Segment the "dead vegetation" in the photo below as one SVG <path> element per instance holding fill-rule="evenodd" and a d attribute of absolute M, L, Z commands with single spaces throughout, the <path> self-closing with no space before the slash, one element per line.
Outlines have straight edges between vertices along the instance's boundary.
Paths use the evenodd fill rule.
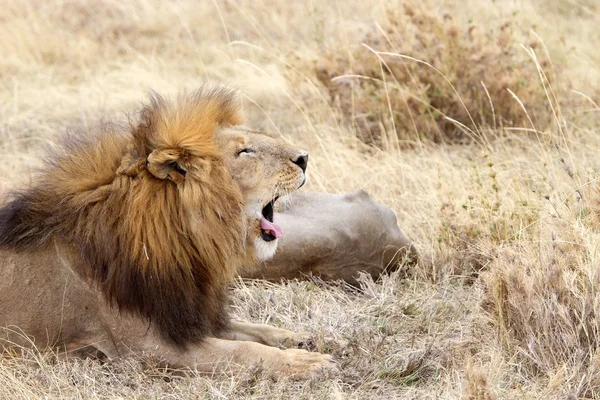
<path fill-rule="evenodd" d="M 269 1 L 165 2 L 144 1 L 91 3 L 79 0 L 59 0 L 49 3 L 30 1 L 6 4 L 0 11 L 0 49 L 5 56 L 0 60 L 0 192 L 28 181 L 44 147 L 69 124 L 84 125 L 134 109 L 149 87 L 169 94 L 211 78 L 241 87 L 249 121 L 281 133 L 311 151 L 309 191 L 344 192 L 362 188 L 395 211 L 402 229 L 417 244 L 426 261 L 406 275 L 398 273 L 375 282 L 364 277 L 361 290 L 315 281 L 277 285 L 261 282 L 237 282 L 232 309 L 239 319 L 316 332 L 315 348 L 336 355 L 342 368 L 339 378 L 322 382 L 271 382 L 262 378 L 259 369 L 242 374 L 208 377 L 160 370 L 147 360 L 113 363 L 90 360 L 59 360 L 51 354 L 32 351 L 0 358 L 0 398 L 457 398 L 480 399 L 547 398 L 600 398 L 599 318 L 600 166 L 598 159 L 600 121 L 598 55 L 600 13 L 595 0 L 526 0 L 515 2 L 432 0 L 417 2 L 305 2 Z"/>
<path fill-rule="evenodd" d="M 429 141 L 436 143 L 460 143 L 485 140 L 503 133 L 504 128 L 545 129 L 552 120 L 552 114 L 548 107 L 543 85 L 553 84 L 553 67 L 544 53 L 539 39 L 515 25 L 510 16 L 491 19 L 478 23 L 453 15 L 450 8 L 432 9 L 431 4 L 414 1 L 388 3 L 383 18 L 369 29 L 361 43 L 353 43 L 347 48 L 327 49 L 316 70 L 317 77 L 325 86 L 332 100 L 363 141 L 382 145 L 389 136 L 396 136 L 402 143 L 411 144 Z"/>

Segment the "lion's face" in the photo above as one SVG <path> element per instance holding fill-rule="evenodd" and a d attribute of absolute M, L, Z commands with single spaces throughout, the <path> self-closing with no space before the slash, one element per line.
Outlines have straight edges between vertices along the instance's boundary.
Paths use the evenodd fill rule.
<path fill-rule="evenodd" d="M 248 219 L 248 244 L 254 246 L 255 256 L 258 260 L 266 260 L 272 257 L 276 251 L 278 239 L 284 234 L 281 229 L 273 219 L 274 211 L 273 207 L 274 203 L 279 197 L 299 189 L 306 181 L 306 170 L 309 153 L 286 143 L 281 139 L 240 126 L 222 129 L 216 137 L 228 166 L 243 195 Z"/>

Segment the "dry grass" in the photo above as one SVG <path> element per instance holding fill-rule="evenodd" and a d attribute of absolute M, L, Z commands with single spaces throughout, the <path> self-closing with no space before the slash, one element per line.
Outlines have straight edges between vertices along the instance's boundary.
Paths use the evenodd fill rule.
<path fill-rule="evenodd" d="M 323 382 L 270 382 L 254 370 L 237 376 L 199 377 L 190 373 L 172 374 L 140 361 L 106 364 L 91 360 L 58 360 L 51 354 L 32 352 L 0 359 L 0 398 L 466 398 L 471 399 L 556 398 L 600 398 L 600 347 L 599 256 L 600 240 L 599 87 L 600 9 L 595 0 L 466 1 L 430 0 L 404 8 L 384 0 L 311 2 L 228 0 L 209 2 L 108 1 L 58 0 L 51 3 L 32 1 L 4 2 L 0 10 L 0 116 L 0 192 L 27 181 L 44 147 L 70 124 L 88 125 L 135 108 L 150 87 L 170 94 L 209 79 L 240 86 L 249 121 L 280 132 L 311 151 L 311 181 L 307 190 L 340 192 L 363 188 L 396 211 L 403 230 L 431 260 L 417 268 L 409 279 L 394 275 L 375 283 L 365 278 L 361 292 L 320 282 L 291 282 L 283 286 L 257 282 L 237 283 L 232 308 L 241 319 L 316 332 L 318 350 L 336 354 L 342 366 L 339 378 Z M 467 137 L 469 144 L 456 144 Z"/>
<path fill-rule="evenodd" d="M 483 135 L 492 136 L 502 132 L 502 127 L 527 128 L 545 126 L 552 120 L 536 65 L 520 45 L 522 43 L 533 51 L 539 48 L 538 39 L 527 37 L 527 31 L 517 35 L 511 16 L 495 18 L 479 25 L 443 10 L 432 12 L 429 4 L 416 1 L 388 3 L 384 18 L 365 34 L 364 40 L 348 49 L 328 49 L 317 69 L 317 77 L 326 86 L 330 96 L 341 110 L 343 119 L 349 119 L 361 139 L 368 143 L 383 144 L 387 136 L 395 135 L 404 143 L 421 143 L 426 140 L 438 143 L 451 143 L 480 140 Z M 550 71 L 550 64 L 545 55 L 538 62 L 543 71 Z M 544 79 L 551 83 L 553 73 L 546 73 Z"/>

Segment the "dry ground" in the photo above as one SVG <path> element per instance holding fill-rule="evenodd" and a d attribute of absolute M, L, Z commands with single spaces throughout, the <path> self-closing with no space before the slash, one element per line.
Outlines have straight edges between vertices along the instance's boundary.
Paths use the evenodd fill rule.
<path fill-rule="evenodd" d="M 406 398 L 531 399 L 600 398 L 600 225 L 599 162 L 600 8 L 596 0 L 418 0 L 324 1 L 251 0 L 94 2 L 90 0 L 2 1 L 0 11 L 0 192 L 28 181 L 44 147 L 71 124 L 90 125 L 102 118 L 126 118 L 125 112 L 135 110 L 149 87 L 170 94 L 208 80 L 230 83 L 241 88 L 248 121 L 281 133 L 311 151 L 311 181 L 306 190 L 340 192 L 363 188 L 396 212 L 404 232 L 415 242 L 427 260 L 407 274 L 389 276 L 376 283 L 365 279 L 361 292 L 319 282 L 292 282 L 280 286 L 251 281 L 237 284 L 232 307 L 237 317 L 316 333 L 318 350 L 337 355 L 342 371 L 336 379 L 311 382 L 268 382 L 255 370 L 238 376 L 212 377 L 167 373 L 140 362 L 105 364 L 92 360 L 56 361 L 51 354 L 27 353 L 21 357 L 0 359 L 0 398 Z M 325 336 L 348 342 L 347 348 L 339 348 Z"/>

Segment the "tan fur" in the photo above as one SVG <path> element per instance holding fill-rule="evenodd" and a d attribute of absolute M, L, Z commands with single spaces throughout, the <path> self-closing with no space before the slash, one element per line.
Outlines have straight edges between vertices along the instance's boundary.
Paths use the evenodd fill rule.
<path fill-rule="evenodd" d="M 13 193 L 8 203 L 0 211 L 0 270 L 5 278 L 0 285 L 0 326 L 15 326 L 40 346 L 58 346 L 67 350 L 91 346 L 112 357 L 149 352 L 172 364 L 199 368 L 203 362 L 232 361 L 246 364 L 263 360 L 272 363 L 273 373 L 286 370 L 280 363 L 286 359 L 301 370 L 311 371 L 330 362 L 327 356 L 316 354 L 309 357 L 293 352 L 281 354 L 265 346 L 241 341 L 231 342 L 217 338 L 253 337 L 281 337 L 281 330 L 264 326 L 264 336 L 243 334 L 243 324 L 230 325 L 226 310 L 228 284 L 244 259 L 247 263 L 257 252 L 250 244 L 258 241 L 255 210 L 274 197 L 296 189 L 304 182 L 304 172 L 293 162 L 301 151 L 281 144 L 275 139 L 234 125 L 240 122 L 234 92 L 219 86 L 211 89 L 203 88 L 172 103 L 154 93 L 138 120 L 126 130 L 110 124 L 91 137 L 70 135 L 29 188 Z M 256 147 L 253 157 L 241 157 L 227 145 L 231 144 Z M 9 331 L 7 340 L 19 342 Z M 263 174 L 253 181 L 249 175 Z M 267 142 L 267 146 L 259 152 L 260 145 Z M 269 361 L 269 353 L 278 360 Z"/>
<path fill-rule="evenodd" d="M 279 242 L 277 252 L 273 258 L 239 272 L 243 278 L 256 278 L 278 281 L 285 279 L 302 279 L 313 276 L 332 281 L 342 280 L 357 286 L 360 273 L 369 274 L 375 280 L 385 273 L 402 268 L 404 272 L 417 263 L 419 256 L 416 248 L 399 228 L 397 218 L 391 209 L 375 201 L 363 190 L 342 194 L 310 193 L 295 193 L 278 200 L 279 209 L 274 218 L 286 233 Z"/>

